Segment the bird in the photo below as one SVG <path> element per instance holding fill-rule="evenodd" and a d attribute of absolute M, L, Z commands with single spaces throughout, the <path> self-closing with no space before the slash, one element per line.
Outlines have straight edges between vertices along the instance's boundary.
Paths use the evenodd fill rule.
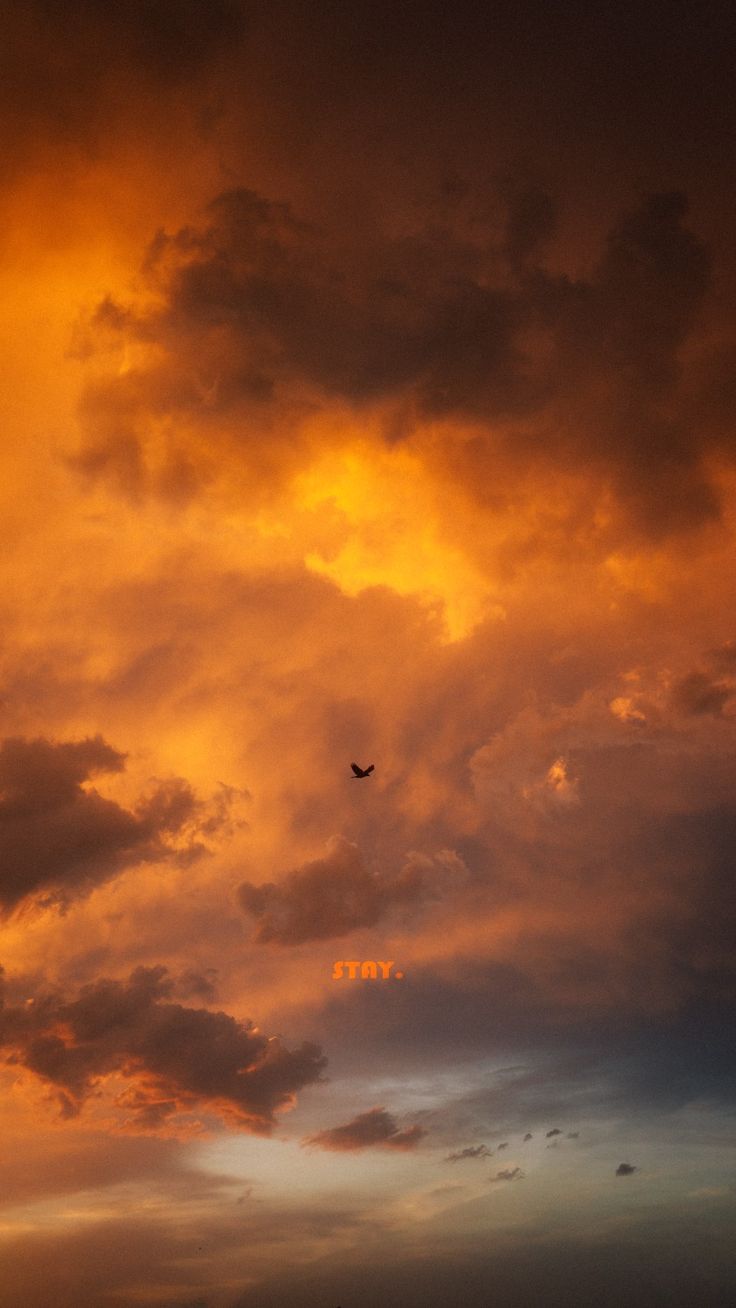
<path fill-rule="evenodd" d="M 369 765 L 366 769 L 362 768 L 354 762 L 350 764 L 354 775 L 353 779 L 360 779 L 368 777 L 374 770 L 374 764 Z"/>

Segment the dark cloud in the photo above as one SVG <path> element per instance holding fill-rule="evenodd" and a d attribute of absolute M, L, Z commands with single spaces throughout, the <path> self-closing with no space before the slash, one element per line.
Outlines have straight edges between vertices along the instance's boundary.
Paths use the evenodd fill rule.
<path fill-rule="evenodd" d="M 601 496 L 613 484 L 630 520 L 654 535 L 699 525 L 719 513 L 718 499 L 706 473 L 699 424 L 681 415 L 682 352 L 710 286 L 710 261 L 704 245 L 686 225 L 687 200 L 676 191 L 652 195 L 612 226 L 601 256 L 586 280 L 527 266 L 527 258 L 553 227 L 554 203 L 546 194 L 527 190 L 509 201 L 505 227 L 490 216 L 479 228 L 428 221 L 397 238 L 375 226 L 355 244 L 344 234 L 338 240 L 301 219 L 290 205 L 239 187 L 213 200 L 204 225 L 156 237 L 146 262 L 147 275 L 164 296 L 164 306 L 140 317 L 107 299 L 90 329 L 158 345 L 157 363 L 94 384 L 83 406 L 88 438 L 74 463 L 89 474 L 112 477 L 127 494 L 195 492 L 199 475 L 184 444 L 154 466 L 148 456 L 147 425 L 164 415 L 195 417 L 215 440 L 227 439 L 261 473 L 263 456 L 241 433 L 266 424 L 270 435 L 269 471 L 292 464 L 296 414 L 312 403 L 398 401 L 418 418 L 451 415 L 474 426 L 474 440 L 453 455 L 446 472 L 480 495 L 492 471 L 536 464 L 546 473 L 576 464 L 596 480 Z"/>
<path fill-rule="evenodd" d="M 616 1176 L 626 1176 L 631 1175 L 638 1170 L 638 1168 L 622 1161 L 616 1169 Z"/>
<path fill-rule="evenodd" d="M 701 241 L 683 224 L 689 207 L 685 195 L 676 191 L 650 196 L 638 209 L 626 215 L 612 229 L 598 269 L 594 294 L 602 314 L 592 316 L 597 339 L 613 366 L 631 372 L 645 392 L 658 394 L 672 379 L 677 367 L 675 353 L 693 324 L 694 312 L 707 289 L 710 259 Z"/>
<path fill-rule="evenodd" d="M 358 1115 L 347 1124 L 324 1130 L 304 1140 L 303 1144 L 335 1151 L 353 1151 L 375 1146 L 384 1146 L 405 1151 L 416 1146 L 426 1132 L 416 1125 L 401 1131 L 394 1119 L 384 1108 L 377 1107 Z"/>
<path fill-rule="evenodd" d="M 208 968 L 202 972 L 194 969 L 187 969 L 176 978 L 176 989 L 179 996 L 184 999 L 195 997 L 206 1003 L 213 1003 L 217 997 L 216 983 L 218 976 L 218 968 Z"/>
<path fill-rule="evenodd" d="M 492 1182 L 511 1181 L 523 1179 L 524 1175 L 523 1171 L 517 1166 L 513 1168 L 502 1169 L 497 1172 L 494 1176 L 490 1178 Z"/>
<path fill-rule="evenodd" d="M 445 1162 L 455 1162 L 468 1159 L 474 1159 L 490 1157 L 493 1151 L 489 1150 L 484 1144 L 476 1146 L 467 1147 L 457 1152 L 452 1153 L 447 1156 Z"/>
<path fill-rule="evenodd" d="M 394 906 L 415 905 L 441 895 L 444 885 L 453 878 L 452 855 L 434 861 L 412 856 L 397 873 L 374 873 L 369 870 L 358 847 L 339 836 L 329 842 L 327 855 L 289 873 L 277 883 L 256 884 L 245 882 L 238 887 L 238 896 L 242 909 L 257 922 L 255 938 L 260 944 L 295 945 L 308 940 L 333 938 L 376 923 Z"/>
<path fill-rule="evenodd" d="M 563 1134 L 559 1128 L 554 1128 L 546 1132 L 546 1138 L 549 1138 Z"/>
<path fill-rule="evenodd" d="M 720 716 L 729 700 L 736 692 L 736 685 L 732 682 L 718 681 L 712 678 L 707 672 L 693 671 L 676 682 L 672 689 L 672 702 L 675 709 L 683 713 Z"/>
<path fill-rule="evenodd" d="M 554 287 L 550 281 L 541 293 L 553 318 L 557 348 L 553 362 L 560 375 L 554 407 L 570 433 L 562 442 L 571 441 L 576 459 L 590 458 L 613 479 L 633 518 L 657 533 L 695 525 L 718 514 L 718 501 L 701 466 L 698 430 L 667 414 L 667 407 L 675 404 L 681 369 L 679 351 L 695 325 L 696 315 L 709 286 L 709 258 L 702 244 L 686 226 L 687 200 L 675 192 L 653 195 L 613 226 L 604 251 L 590 281 Z M 659 479 L 656 491 L 650 483 L 653 477 Z"/>
<path fill-rule="evenodd" d="M 533 1139 L 533 1134 L 528 1132 L 524 1135 L 523 1142 L 527 1142 Z"/>
<path fill-rule="evenodd" d="M 720 671 L 725 672 L 730 672 L 736 669 L 736 641 L 731 640 L 724 643 L 708 652 L 709 661 Z"/>
<path fill-rule="evenodd" d="M 497 1147 L 497 1152 L 498 1152 L 509 1147 L 509 1142 L 501 1142 Z"/>
<path fill-rule="evenodd" d="M 290 1104 L 298 1090 L 319 1080 L 326 1061 L 316 1045 L 305 1043 L 293 1052 L 225 1013 L 187 1007 L 169 1000 L 174 984 L 164 967 L 136 968 L 127 981 L 103 980 L 83 987 L 74 1001 L 59 994 L 47 993 L 1 1011 L 0 1037 L 11 1061 L 29 1070 L 56 1090 L 64 1114 L 76 1115 L 95 1092 L 100 1079 L 114 1072 L 129 1079 L 130 1085 L 117 1101 L 120 1112 L 132 1127 L 157 1130 L 177 1113 L 208 1112 L 226 1118 L 234 1127 L 261 1133 L 270 1132 L 276 1111 Z"/>
<path fill-rule="evenodd" d="M 300 221 L 287 205 L 275 203 L 244 189 L 221 195 L 210 207 L 211 224 L 202 232 L 186 232 L 160 240 L 149 259 L 149 266 L 168 268 L 169 308 L 165 317 L 140 329 L 177 346 L 223 334 L 228 342 L 241 341 L 252 374 L 240 367 L 222 393 L 223 407 L 251 389 L 251 376 L 268 381 L 261 399 L 270 399 L 276 388 L 295 380 L 318 387 L 324 395 L 361 401 L 415 391 L 423 407 L 445 411 L 484 395 L 493 412 L 521 402 L 519 366 L 513 336 L 519 314 L 515 301 L 502 286 L 482 285 L 494 268 L 494 254 L 448 233 L 424 229 L 393 241 L 377 230 L 368 249 L 328 245 L 322 232 Z"/>
<path fill-rule="evenodd" d="M 84 893 L 134 863 L 171 857 L 192 858 L 205 851 L 200 837 L 212 816 L 184 780 L 178 779 L 158 783 L 131 811 L 102 796 L 88 784 L 92 777 L 123 771 L 126 758 L 98 736 L 75 742 L 7 738 L 0 746 L 0 903 L 7 911 L 31 895 L 60 905 Z M 225 817 L 219 813 L 215 826 Z"/>
<path fill-rule="evenodd" d="M 292 416 L 318 397 L 359 402 L 415 393 L 423 408 L 446 411 L 483 395 L 494 413 L 523 404 L 530 385 L 512 337 L 518 311 L 506 288 L 488 284 L 493 258 L 472 245 L 434 230 L 391 240 L 378 231 L 367 247 L 331 246 L 324 234 L 299 219 L 289 206 L 240 188 L 217 198 L 210 207 L 208 226 L 157 238 L 147 258 L 148 276 L 165 289 L 168 306 L 154 317 L 138 320 L 108 300 L 103 323 L 99 314 L 91 329 L 160 344 L 163 360 L 159 366 L 100 384 L 89 390 L 82 415 L 90 437 L 74 463 L 85 473 L 113 478 L 128 495 L 166 490 L 167 468 L 149 472 L 146 450 L 147 421 L 157 413 L 193 414 L 220 439 L 234 421 L 242 434 L 244 413 L 269 426 L 272 469 L 294 438 Z M 239 436 L 240 455 L 256 465 L 261 458 Z M 185 450 L 171 453 L 171 465 L 186 458 Z M 270 413 L 279 414 L 279 430 L 271 425 Z"/>

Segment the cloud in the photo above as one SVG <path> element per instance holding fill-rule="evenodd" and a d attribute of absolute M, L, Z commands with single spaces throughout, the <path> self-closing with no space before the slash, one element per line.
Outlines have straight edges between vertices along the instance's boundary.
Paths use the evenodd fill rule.
<path fill-rule="evenodd" d="M 479 248 L 448 235 L 423 230 L 397 241 L 376 230 L 368 250 L 343 243 L 339 252 L 328 245 L 321 230 L 301 219 L 289 205 L 240 187 L 217 196 L 209 206 L 207 226 L 158 237 L 148 256 L 147 269 L 162 278 L 169 294 L 165 312 L 140 324 L 140 330 L 181 346 L 210 342 L 218 331 L 224 344 L 217 355 L 224 368 L 217 406 L 226 408 L 246 395 L 266 404 L 295 381 L 318 387 L 325 395 L 361 401 L 416 387 L 426 404 L 446 408 L 448 387 L 460 398 L 462 381 L 507 395 L 514 384 L 513 303 L 504 288 L 480 285 L 478 275 L 490 263 Z M 245 364 L 236 371 L 234 345 L 246 346 Z"/>
<path fill-rule="evenodd" d="M 492 1182 L 513 1181 L 523 1179 L 524 1174 L 521 1168 L 517 1166 L 512 1168 L 504 1169 L 499 1170 L 494 1176 L 490 1178 Z"/>
<path fill-rule="evenodd" d="M 523 1141 L 527 1142 L 533 1139 L 533 1137 L 532 1133 L 527 1132 L 524 1136 Z"/>
<path fill-rule="evenodd" d="M 638 514 L 651 530 L 664 533 L 717 516 L 718 502 L 700 462 L 699 434 L 680 420 L 662 417 L 662 402 L 676 393 L 678 378 L 678 350 L 690 332 L 709 283 L 709 257 L 703 245 L 684 224 L 688 205 L 685 196 L 676 192 L 653 195 L 612 228 L 593 280 L 575 305 L 569 318 L 568 363 L 580 376 L 598 377 L 608 389 L 611 406 L 608 419 L 599 414 L 593 444 L 612 440 L 610 463 L 622 495 L 626 498 L 635 519 Z M 655 467 L 664 482 L 653 493 L 648 481 Z M 613 380 L 618 370 L 622 379 L 620 385 Z"/>
<path fill-rule="evenodd" d="M 472 1158 L 474 1159 L 481 1158 L 490 1157 L 493 1151 L 488 1150 L 486 1146 L 482 1144 L 477 1146 L 467 1147 L 458 1152 L 452 1153 L 446 1157 L 445 1162 L 455 1162 Z"/>
<path fill-rule="evenodd" d="M 217 998 L 216 982 L 218 977 L 218 968 L 209 968 L 202 972 L 189 968 L 182 972 L 175 980 L 177 995 L 184 999 L 194 997 L 206 1003 L 213 1003 Z"/>
<path fill-rule="evenodd" d="M 572 464 L 586 471 L 570 520 L 593 514 L 613 490 L 622 514 L 620 525 L 655 538 L 699 526 L 719 515 L 719 498 L 707 466 L 705 440 L 682 400 L 682 352 L 710 286 L 710 259 L 703 243 L 686 225 L 687 198 L 676 192 L 651 195 L 613 224 L 588 279 L 561 276 L 527 260 L 553 228 L 554 200 L 533 189 L 508 198 L 506 221 L 437 223 L 428 219 L 399 236 L 374 223 L 354 240 L 345 232 L 338 242 L 287 203 L 239 186 L 212 199 L 202 222 L 154 238 L 142 274 L 156 294 L 156 307 L 142 309 L 106 298 L 88 325 L 89 348 L 134 348 L 141 360 L 134 370 L 96 375 L 82 406 L 85 441 L 74 462 L 83 473 L 113 481 L 128 496 L 192 497 L 205 478 L 201 433 L 251 470 L 253 487 L 289 474 L 310 449 L 302 425 L 307 413 L 381 407 L 386 419 L 375 431 L 404 430 L 420 453 L 426 424 L 445 419 L 473 428 L 473 441 L 449 448 L 441 471 L 475 501 L 498 476 L 566 474 Z M 249 433 L 269 431 L 267 468 L 262 449 Z M 161 445 L 162 420 L 171 436 Z"/>
<path fill-rule="evenodd" d="M 179 778 L 160 783 L 130 811 L 86 785 L 96 775 L 122 772 L 126 758 L 98 736 L 80 741 L 60 742 L 43 739 L 7 738 L 0 747 L 0 905 L 8 911 L 32 895 L 63 906 L 136 862 L 177 857 L 192 858 L 205 851 L 199 836 L 211 817 L 188 784 Z M 213 831 L 224 817 L 224 813 L 214 819 Z"/>
<path fill-rule="evenodd" d="M 736 641 L 731 640 L 725 642 L 717 647 L 708 651 L 708 658 L 712 665 L 722 672 L 732 672 L 736 667 Z"/>
<path fill-rule="evenodd" d="M 623 1162 L 618 1165 L 615 1172 L 616 1176 L 626 1176 L 631 1175 L 639 1169 L 636 1167 L 624 1162 Z"/>
<path fill-rule="evenodd" d="M 324 1130 L 304 1140 L 303 1144 L 334 1151 L 353 1151 L 375 1146 L 384 1146 L 401 1150 L 413 1149 L 427 1132 L 417 1125 L 401 1131 L 392 1116 L 382 1107 L 377 1107 L 358 1115 L 347 1124 Z"/>
<path fill-rule="evenodd" d="M 546 1132 L 546 1138 L 549 1138 L 563 1134 L 559 1128 L 554 1128 Z"/>
<path fill-rule="evenodd" d="M 305 1042 L 293 1053 L 229 1014 L 184 1006 L 169 999 L 174 985 L 164 966 L 135 968 L 127 981 L 101 980 L 83 987 L 76 999 L 68 1000 L 58 993 L 41 993 L 22 1004 L 5 1006 L 0 1017 L 0 1040 L 11 1060 L 54 1088 L 65 1116 L 77 1115 L 98 1089 L 113 1072 L 130 1083 L 115 1101 L 118 1119 L 132 1128 L 159 1130 L 180 1114 L 205 1112 L 220 1116 L 237 1129 L 267 1134 L 273 1126 L 275 1113 L 292 1105 L 297 1091 L 319 1080 L 326 1061 L 317 1046 Z"/>
<path fill-rule="evenodd" d="M 685 714 L 721 716 L 724 708 L 736 691 L 736 682 L 715 681 L 707 672 L 693 671 L 676 682 L 672 689 L 672 702 L 675 709 Z"/>
<path fill-rule="evenodd" d="M 397 873 L 374 873 L 368 870 L 358 846 L 341 837 L 333 837 L 328 844 L 326 855 L 290 872 L 277 883 L 254 884 L 246 881 L 237 888 L 240 906 L 256 923 L 255 938 L 257 942 L 284 946 L 301 944 L 305 941 L 338 937 L 362 927 L 372 926 L 397 905 L 415 906 L 426 900 L 439 897 L 463 871 L 460 860 L 449 852 L 433 860 L 412 855 Z"/>

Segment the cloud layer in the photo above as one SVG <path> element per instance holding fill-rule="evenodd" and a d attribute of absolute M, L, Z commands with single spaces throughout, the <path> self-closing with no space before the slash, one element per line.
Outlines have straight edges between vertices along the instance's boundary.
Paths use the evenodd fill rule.
<path fill-rule="evenodd" d="M 301 0 L 122 0 L 114 6 L 7 0 L 0 44 L 0 337 L 4 362 L 0 459 L 0 958 L 5 968 L 0 1085 L 5 1158 L 0 1308 L 96 1308 L 101 1299 L 156 1304 L 485 1304 L 492 1283 L 518 1304 L 619 1304 L 622 1289 L 677 1306 L 733 1299 L 733 1188 L 727 1160 L 733 1090 L 734 896 L 736 725 L 733 227 L 733 8 L 715 1 L 610 7 L 522 0 L 304 5 Z M 391 981 L 333 980 L 334 955 L 394 960 Z M 350 759 L 376 762 L 370 783 L 350 780 Z"/>

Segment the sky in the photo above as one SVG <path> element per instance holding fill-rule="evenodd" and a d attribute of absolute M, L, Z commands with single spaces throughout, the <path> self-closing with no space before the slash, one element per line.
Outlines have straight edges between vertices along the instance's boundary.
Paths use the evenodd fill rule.
<path fill-rule="evenodd" d="M 733 1294 L 736 755 L 736 531 L 733 6 L 713 0 L 594 3 L 239 0 L 7 0 L 0 35 L 0 430 L 0 894 L 1 1308 L 515 1308 L 720 1307 Z"/>

